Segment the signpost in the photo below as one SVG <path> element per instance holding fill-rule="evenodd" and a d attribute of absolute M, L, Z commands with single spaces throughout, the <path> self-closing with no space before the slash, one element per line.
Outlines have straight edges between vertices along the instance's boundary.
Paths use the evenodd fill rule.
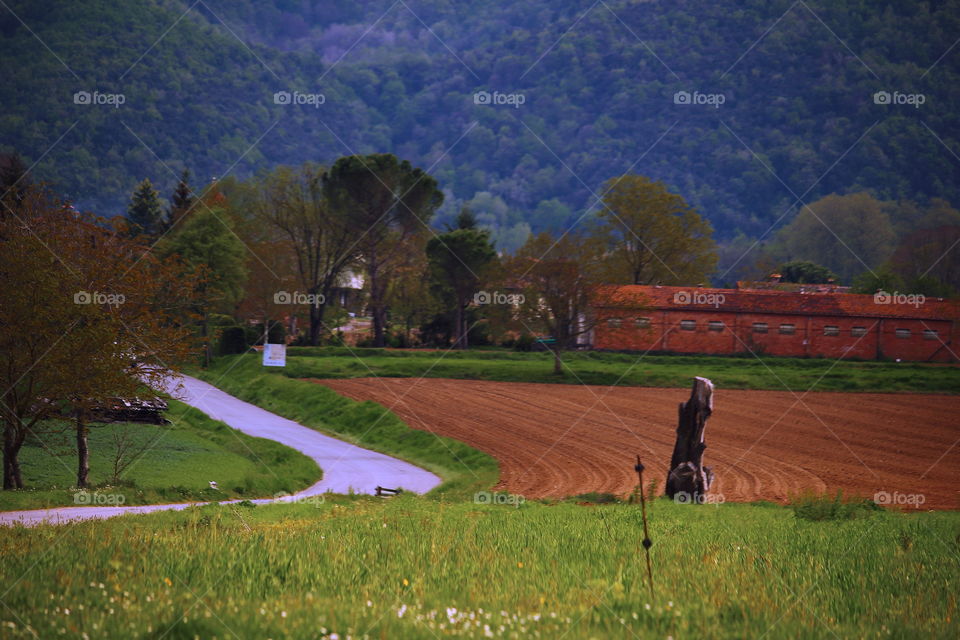
<path fill-rule="evenodd" d="M 270 343 L 264 345 L 263 354 L 263 366 L 285 366 L 286 350 L 286 344 L 268 344 Z"/>

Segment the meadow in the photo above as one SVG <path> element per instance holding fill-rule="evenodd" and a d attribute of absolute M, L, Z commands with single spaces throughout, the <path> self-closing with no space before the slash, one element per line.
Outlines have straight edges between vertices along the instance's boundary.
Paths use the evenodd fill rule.
<path fill-rule="evenodd" d="M 336 350 L 292 350 L 286 371 L 265 370 L 254 355 L 218 359 L 210 369 L 191 372 L 240 398 L 326 433 L 415 462 L 441 475 L 445 483 L 425 496 L 403 495 L 393 498 L 330 495 L 305 503 L 256 506 L 246 502 L 48 527 L 7 529 L 0 538 L 0 603 L 0 637 L 160 638 L 412 638 L 687 638 L 958 637 L 956 594 L 960 591 L 960 512 L 897 512 L 862 501 L 799 495 L 789 507 L 764 503 L 685 505 L 657 497 L 655 484 L 647 488 L 654 587 L 651 595 L 643 557 L 641 507 L 606 495 L 535 501 L 512 495 L 502 504 L 477 503 L 476 494 L 496 484 L 498 472 L 496 460 L 459 442 L 412 429 L 380 404 L 354 402 L 300 376 L 369 375 L 349 368 L 368 364 L 380 374 L 423 374 L 443 353 L 369 353 L 360 359 Z M 482 351 L 448 355 L 452 374 L 521 375 L 542 368 L 550 380 L 548 356 Z M 661 374 L 687 387 L 691 370 L 706 375 L 737 372 L 727 358 L 707 360 L 708 374 L 694 362 L 668 362 Z M 594 368 L 604 376 L 621 375 L 631 361 L 616 353 L 573 365 Z M 876 380 L 891 380 L 890 368 L 880 367 Z M 794 373 L 805 381 L 804 363 L 798 360 Z"/>
<path fill-rule="evenodd" d="M 451 500 L 409 496 L 387 499 L 341 496 L 313 505 L 215 505 L 175 512 L 74 524 L 58 528 L 14 529 L 0 537 L 0 579 L 6 587 L 0 616 L 2 637 L 187 638 L 537 638 L 821 638 L 825 637 L 954 638 L 959 634 L 955 595 L 960 592 L 960 514 L 953 512 L 906 514 L 871 510 L 841 519 L 808 520 L 783 507 L 761 504 L 681 505 L 659 498 L 650 505 L 654 591 L 651 597 L 640 545 L 640 507 L 632 504 L 582 506 L 566 502 L 528 502 L 515 506 L 477 505 L 468 497 Z"/>
<path fill-rule="evenodd" d="M 501 349 L 474 349 L 462 351 L 399 350 L 334 347 L 293 347 L 288 350 L 287 366 L 278 374 L 296 378 L 408 377 L 454 378 L 498 381 L 663 387 L 687 387 L 694 376 L 708 376 L 719 388 L 805 391 L 812 388 L 819 391 L 960 393 L 960 368 L 935 364 L 875 361 L 859 361 L 771 357 L 767 356 L 701 356 L 655 355 L 581 351 L 564 354 L 565 374 L 557 377 L 552 371 L 552 354 L 542 352 L 527 353 Z M 255 359 L 258 355 L 229 356 Z"/>
<path fill-rule="evenodd" d="M 126 505 L 268 497 L 281 492 L 293 492 L 308 487 L 322 477 L 321 470 L 311 458 L 271 440 L 251 437 L 230 427 L 183 403 L 173 400 L 166 415 L 170 425 L 134 423 L 91 424 L 90 433 L 90 490 L 78 497 L 75 488 L 77 462 L 72 424 L 49 424 L 41 437 L 28 440 L 20 454 L 26 490 L 0 492 L 0 511 L 83 505 L 83 499 L 119 501 Z M 113 479 L 114 461 L 117 455 L 117 437 L 127 438 L 130 454 L 138 454 L 117 479 Z M 210 481 L 217 482 L 217 489 L 211 488 Z"/>

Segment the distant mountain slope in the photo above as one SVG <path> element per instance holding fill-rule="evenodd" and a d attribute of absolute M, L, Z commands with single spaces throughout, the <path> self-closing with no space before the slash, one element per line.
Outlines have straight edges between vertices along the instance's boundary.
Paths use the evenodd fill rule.
<path fill-rule="evenodd" d="M 119 213 L 137 181 L 148 176 L 168 194 L 180 169 L 187 166 L 202 180 L 230 172 L 241 177 L 275 164 L 330 160 L 350 152 L 390 151 L 431 169 L 449 195 L 444 216 L 472 198 L 483 222 L 505 230 L 525 222 L 538 229 L 569 224 L 591 205 L 604 180 L 629 170 L 664 180 L 700 208 L 722 235 L 763 233 L 801 195 L 807 202 L 828 193 L 868 189 L 883 198 L 945 198 L 960 205 L 960 45 L 960 0 L 909 3 L 751 1 L 685 2 L 412 1 L 226 0 L 185 1 L 21 0 L 8 3 L 17 17 L 0 7 L 0 45 L 5 87 L 0 97 L 0 143 L 39 163 L 37 170 L 84 206 Z M 123 93 L 122 106 L 74 104 L 74 92 Z M 889 91 L 893 101 L 922 93 L 923 104 L 876 104 L 877 91 Z M 687 92 L 706 104 L 676 104 L 676 92 Z M 292 104 L 275 104 L 277 91 L 290 91 Z M 487 94 L 505 104 L 482 104 Z"/>

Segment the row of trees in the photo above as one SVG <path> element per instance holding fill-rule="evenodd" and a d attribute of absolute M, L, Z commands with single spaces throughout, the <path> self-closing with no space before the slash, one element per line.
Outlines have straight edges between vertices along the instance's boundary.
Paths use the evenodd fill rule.
<path fill-rule="evenodd" d="M 744 237 L 725 246 L 723 261 L 731 267 L 720 279 L 728 283 L 736 279 L 764 277 L 784 262 L 806 261 L 823 266 L 837 282 L 853 286 L 856 292 L 873 293 L 880 289 L 924 294 L 930 296 L 954 296 L 960 291 L 960 212 L 942 199 L 933 199 L 925 207 L 911 201 L 883 201 L 866 192 L 857 192 L 843 195 L 832 194 L 802 207 L 794 218 L 774 234 L 769 242 L 759 243 Z"/>
<path fill-rule="evenodd" d="M 373 345 L 386 345 L 390 327 L 401 328 L 409 344 L 412 327 L 421 327 L 420 339 L 466 348 L 472 327 L 480 326 L 506 333 L 564 335 L 563 323 L 544 324 L 537 308 L 521 308 L 508 318 L 495 306 L 477 305 L 472 297 L 481 290 L 525 291 L 537 269 L 554 257 L 578 256 L 577 269 L 587 284 L 701 284 L 716 272 L 717 252 L 710 225 L 681 197 L 662 184 L 638 175 L 619 176 L 602 185 L 602 200 L 595 215 L 584 216 L 570 233 L 531 234 L 512 257 L 496 250 L 492 233 L 468 207 L 444 230 L 431 228 L 432 216 L 443 200 L 434 179 L 389 155 L 341 158 L 328 170 L 321 166 L 282 167 L 247 182 L 229 181 L 214 188 L 225 218 L 237 221 L 237 232 L 251 251 L 247 252 L 248 290 L 237 308 L 221 310 L 249 314 L 254 306 L 266 326 L 291 310 L 270 305 L 269 294 L 285 287 L 299 287 L 324 301 L 309 307 L 310 328 L 304 342 L 316 345 L 330 335 L 325 323 L 328 304 L 337 305 L 331 293 L 344 283 L 346 273 L 365 276 L 365 294 L 374 329 Z M 869 293 L 882 289 L 946 296 L 960 290 L 960 275 L 954 249 L 960 239 L 960 213 L 941 200 L 924 207 L 908 202 L 883 202 L 865 193 L 827 196 L 805 207 L 765 245 L 737 247 L 738 256 L 747 255 L 740 275 L 754 280 L 778 271 L 786 282 L 849 284 L 858 292 Z M 523 299 L 542 303 L 549 284 L 542 282 L 539 289 Z M 272 257 L 270 270 L 262 267 Z"/>
<path fill-rule="evenodd" d="M 572 232 L 532 234 L 512 257 L 496 250 L 490 228 L 483 228 L 470 208 L 464 207 L 453 224 L 437 230 L 430 224 L 444 197 L 433 177 L 390 154 L 342 157 L 329 167 L 312 164 L 279 168 L 247 181 L 229 179 L 210 185 L 195 204 L 182 196 L 191 189 L 182 179 L 166 218 L 149 183 L 142 183 L 132 197 L 129 216 L 137 228 L 160 238 L 157 243 L 162 254 L 175 254 L 203 264 L 196 247 L 221 247 L 205 264 L 219 277 L 221 298 L 196 311 L 202 319 L 218 312 L 261 319 L 265 327 L 299 310 L 272 300 L 273 293 L 297 288 L 310 302 L 301 308 L 309 323 L 302 341 L 313 346 L 326 340 L 343 319 L 335 293 L 357 274 L 363 279 L 364 307 L 371 317 L 373 346 L 385 346 L 392 328 L 401 327 L 408 341 L 414 326 L 445 326 L 444 336 L 423 337 L 467 348 L 471 329 L 480 321 L 505 333 L 548 333 L 566 346 L 576 330 L 567 322 L 544 323 L 539 305 L 550 295 L 557 296 L 554 270 L 573 270 L 564 285 L 572 307 L 559 314 L 583 325 L 587 288 L 602 282 L 635 284 L 704 282 L 717 265 L 711 226 L 679 196 L 669 192 L 664 184 L 636 175 L 620 176 L 604 185 L 604 197 L 597 215 L 585 219 Z M 474 296 L 487 289 L 511 292 L 530 304 L 508 313 L 498 305 L 478 304 Z M 199 219 L 214 214 L 218 222 L 203 226 L 215 237 L 195 238 Z M 225 247 L 236 242 L 247 249 L 242 258 Z M 243 292 L 225 285 L 244 279 Z M 206 328 L 200 336 L 210 343 Z"/>

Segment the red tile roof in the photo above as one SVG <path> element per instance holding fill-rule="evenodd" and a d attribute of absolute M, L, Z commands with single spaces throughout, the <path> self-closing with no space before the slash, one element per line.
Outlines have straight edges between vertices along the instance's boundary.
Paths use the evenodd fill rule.
<path fill-rule="evenodd" d="M 831 316 L 878 317 L 960 321 L 960 301 L 917 296 L 912 298 L 900 293 L 896 298 L 891 293 L 886 299 L 868 295 L 844 293 L 800 293 L 770 290 L 725 289 L 673 286 L 617 285 L 605 285 L 599 288 L 594 306 L 603 309 L 641 309 L 686 310 Z"/>

